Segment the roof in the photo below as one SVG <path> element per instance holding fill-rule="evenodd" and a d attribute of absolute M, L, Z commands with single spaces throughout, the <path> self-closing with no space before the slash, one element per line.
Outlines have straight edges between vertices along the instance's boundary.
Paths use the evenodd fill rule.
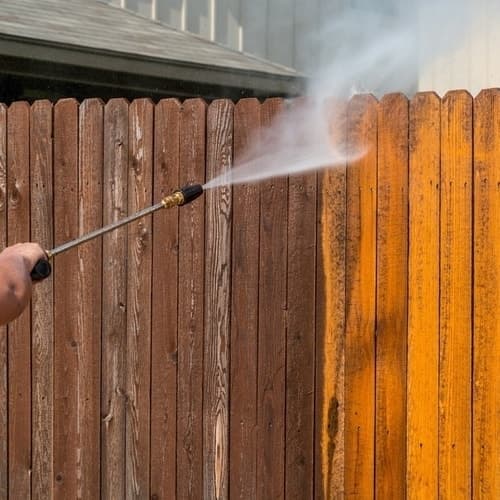
<path fill-rule="evenodd" d="M 0 3 L 0 54 L 6 56 L 19 56 L 37 60 L 72 64 L 106 70 L 129 72 L 188 81 L 196 81 L 201 79 L 204 83 L 248 87 L 249 83 L 283 92 L 298 90 L 300 75 L 293 69 L 227 48 L 221 45 L 143 17 L 126 10 L 93 0 L 11 0 Z"/>

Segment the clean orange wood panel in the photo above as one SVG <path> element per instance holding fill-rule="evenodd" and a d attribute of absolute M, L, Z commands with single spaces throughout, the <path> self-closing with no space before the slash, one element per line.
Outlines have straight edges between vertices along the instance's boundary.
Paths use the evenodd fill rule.
<path fill-rule="evenodd" d="M 127 396 L 126 415 L 126 446 L 125 451 L 126 483 L 126 497 L 140 499 L 150 496 L 150 444 L 151 338 L 152 248 L 152 239 L 151 216 L 128 225 L 127 316 L 126 392 Z M 128 212 L 132 213 L 152 205 L 153 185 L 153 133 L 154 105 L 149 99 L 139 99 L 132 102 L 129 108 L 129 157 Z"/>
<path fill-rule="evenodd" d="M 474 286 L 473 412 L 473 498 L 482 499 L 496 498 L 500 492 L 500 322 L 499 317 L 500 299 L 500 164 L 498 160 L 500 153 L 500 123 L 498 116 L 500 109 L 500 89 L 481 92 L 474 101 Z"/>
<path fill-rule="evenodd" d="M 124 498 L 125 490 L 125 413 L 126 395 L 124 390 L 125 382 L 127 280 L 127 228 L 124 227 L 103 236 L 102 244 L 103 260 L 103 272 L 102 307 L 102 335 L 101 434 L 101 497 L 105 499 Z M 103 219 L 103 224 L 109 224 L 118 220 L 126 215 L 128 211 L 127 193 L 128 189 L 128 157 L 129 147 L 128 124 L 128 102 L 123 99 L 111 99 L 104 108 Z"/>
<path fill-rule="evenodd" d="M 419 93 L 410 101 L 409 142 L 409 241 L 408 274 L 408 323 L 407 440 L 407 497 L 413 499 L 436 498 L 438 489 L 438 379 L 439 357 L 439 247 L 440 167 L 440 99 L 435 93 Z"/>
<path fill-rule="evenodd" d="M 176 442 L 177 424 L 176 420 L 177 408 L 177 350 L 178 346 L 177 311 L 178 305 L 177 286 L 171 286 L 178 280 L 178 227 L 179 211 L 175 209 L 159 211 L 153 215 L 153 266 L 152 341 L 151 432 L 155 443 L 151 448 L 151 495 L 160 498 L 175 498 L 176 486 Z M 179 187 L 179 151 L 180 103 L 174 99 L 164 99 L 155 106 L 154 179 L 154 202 L 158 201 Z"/>
<path fill-rule="evenodd" d="M 316 372 L 315 391 L 316 395 L 315 410 L 315 494 L 317 498 L 323 499 L 337 498 L 343 494 L 344 482 L 344 368 L 345 328 L 345 263 L 346 213 L 346 165 L 342 164 L 318 173 L 317 249 L 316 298 Z M 346 141 L 346 108 L 344 104 L 329 103 L 331 138 L 333 146 L 345 151 Z"/>
<path fill-rule="evenodd" d="M 345 367 L 345 498 L 373 498 L 375 445 L 375 322 L 376 244 L 377 174 L 377 101 L 371 96 L 359 96 L 353 98 L 348 107 L 348 150 L 351 154 L 347 168 L 347 215 L 346 252 L 346 328 Z"/>
<path fill-rule="evenodd" d="M 32 499 L 52 498 L 53 493 L 53 365 L 54 360 L 53 341 L 53 280 L 48 279 L 34 287 L 32 301 L 32 421 Z M 53 125 L 53 105 L 47 101 L 37 101 L 31 106 L 30 123 L 31 240 L 40 243 L 45 250 L 53 247 L 52 231 L 53 227 L 53 143 L 52 139 Z"/>
<path fill-rule="evenodd" d="M 31 329 L 30 312 L 28 307 L 22 315 L 8 325 L 8 378 L 9 382 L 8 399 L 8 434 L 9 497 L 14 494 L 20 498 L 29 498 L 31 493 Z M 29 125 L 30 105 L 26 102 L 12 103 L 8 110 L 7 119 L 7 240 L 8 245 L 29 241 L 30 235 Z"/>
<path fill-rule="evenodd" d="M 405 498 L 406 490 L 406 391 L 407 305 L 408 197 L 408 99 L 400 94 L 391 94 L 384 97 L 379 105 L 378 154 L 377 260 L 377 281 L 376 402 L 376 471 L 375 486 L 376 496 L 385 500 Z"/>
<path fill-rule="evenodd" d="M 473 191 L 472 174 L 473 127 L 472 122 L 472 97 L 466 92 L 450 92 L 443 98 L 441 112 L 441 167 L 440 260 L 440 330 L 439 393 L 439 497 L 445 499 L 470 499 L 472 474 L 471 465 L 472 331 L 472 200 Z"/>

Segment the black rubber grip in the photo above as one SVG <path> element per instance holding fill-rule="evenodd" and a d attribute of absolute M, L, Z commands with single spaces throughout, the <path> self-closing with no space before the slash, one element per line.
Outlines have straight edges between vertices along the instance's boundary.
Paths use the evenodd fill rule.
<path fill-rule="evenodd" d="M 30 274 L 33 281 L 40 281 L 50 276 L 51 272 L 51 266 L 48 260 L 44 259 L 40 259 L 36 264 L 32 270 Z"/>

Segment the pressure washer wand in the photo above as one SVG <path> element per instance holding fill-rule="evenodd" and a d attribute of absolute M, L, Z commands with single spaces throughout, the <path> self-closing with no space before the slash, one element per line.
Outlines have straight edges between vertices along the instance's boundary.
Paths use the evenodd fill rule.
<path fill-rule="evenodd" d="M 59 254 L 93 239 L 98 237 L 163 208 L 170 208 L 187 204 L 199 197 L 203 192 L 203 187 L 199 184 L 194 184 L 179 189 L 164 198 L 158 203 L 150 207 L 141 210 L 125 218 L 120 220 L 56 247 L 50 250 L 46 250 L 47 259 L 42 259 L 37 262 L 31 273 L 31 277 L 33 281 L 39 281 L 48 277 L 51 273 L 51 268 L 50 259 Z"/>

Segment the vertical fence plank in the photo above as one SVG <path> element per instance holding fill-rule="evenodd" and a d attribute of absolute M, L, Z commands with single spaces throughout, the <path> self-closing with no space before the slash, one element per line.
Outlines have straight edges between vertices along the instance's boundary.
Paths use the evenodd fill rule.
<path fill-rule="evenodd" d="M 9 495 L 15 494 L 19 498 L 30 498 L 31 492 L 31 383 L 31 325 L 29 308 L 8 326 L 8 379 L 9 387 L 8 391 L 9 411 L 8 417 L 9 437 Z M 29 104 L 25 102 L 12 103 L 8 110 L 7 153 L 8 172 L 7 177 L 8 195 L 7 212 L 7 241 L 9 245 L 30 241 L 30 219 L 29 154 Z"/>
<path fill-rule="evenodd" d="M 127 333 L 126 382 L 127 405 L 126 410 L 126 497 L 140 499 L 149 496 L 150 480 L 150 399 L 151 327 L 152 241 L 151 230 L 151 218 L 144 218 L 128 225 Z M 152 204 L 153 150 L 153 103 L 147 99 L 139 99 L 132 102 L 129 109 L 129 144 L 130 148 L 129 161 L 128 213 L 133 213 Z"/>
<path fill-rule="evenodd" d="M 347 129 L 348 149 L 352 158 L 348 161 L 347 178 L 346 282 L 345 410 L 345 498 L 373 499 L 375 442 L 374 436 L 375 408 L 375 297 L 376 275 L 376 219 L 377 197 L 377 101 L 371 96 L 353 97 L 349 104 Z M 362 150 L 364 156 L 357 157 Z"/>
<path fill-rule="evenodd" d="M 474 498 L 488 499 L 496 496 L 500 490 L 500 324 L 498 313 L 500 305 L 500 170 L 498 159 L 500 152 L 500 124 L 498 118 L 500 111 L 500 90 L 496 89 L 482 92 L 474 100 L 474 281 L 474 330 L 473 391 L 473 492 Z"/>
<path fill-rule="evenodd" d="M 8 376 L 8 357 L 7 326 L 0 326 L 0 500 L 6 500 L 8 495 Z M 7 244 L 7 109 L 5 105 L 0 104 L 0 249 L 4 249 Z"/>
<path fill-rule="evenodd" d="M 205 237 L 204 220 L 204 199 L 202 197 L 179 210 L 179 269 L 178 292 L 179 301 L 178 316 L 178 371 L 177 420 L 177 498 L 202 498 L 202 476 L 203 470 L 202 442 L 203 435 L 202 416 L 203 378 L 203 360 L 204 246 Z M 203 183 L 205 176 L 205 155 L 206 103 L 200 99 L 189 99 L 184 102 L 181 111 L 180 140 L 180 167 L 179 184 Z"/>
<path fill-rule="evenodd" d="M 232 251 L 231 320 L 230 410 L 229 483 L 231 498 L 242 500 L 256 497 L 256 479 L 257 369 L 258 301 L 259 279 L 259 221 L 260 207 L 259 185 L 251 185 L 233 186 L 233 206 Z M 243 99 L 236 104 L 234 112 L 234 156 L 236 165 L 243 161 L 246 148 L 257 140 L 260 121 L 260 103 L 255 99 Z"/>
<path fill-rule="evenodd" d="M 310 222 L 316 220 L 316 209 L 317 179 L 315 174 L 290 177 L 288 189 L 288 219 L 287 292 L 287 317 L 286 360 L 285 471 L 285 499 L 313 498 L 314 474 L 314 405 L 315 355 L 315 299 L 316 277 L 316 225 Z M 304 99 L 297 99 L 292 104 L 292 110 L 300 116 L 311 103 Z"/>
<path fill-rule="evenodd" d="M 205 329 L 203 422 L 204 432 L 204 498 L 228 499 L 229 441 L 229 375 L 230 361 L 229 357 L 231 273 L 231 223 L 232 213 L 231 186 L 224 185 L 210 190 L 206 193 L 205 270 Z M 206 177 L 210 179 L 228 171 L 232 162 L 233 148 L 233 120 L 234 106 L 229 100 L 215 100 L 207 109 L 207 154 Z"/>
<path fill-rule="evenodd" d="M 316 309 L 316 339 L 315 468 L 315 498 L 323 499 L 342 498 L 344 490 L 344 372 L 345 298 L 345 263 L 346 209 L 346 168 L 344 164 L 320 173 L 318 180 L 317 240 Z M 346 145 L 346 108 L 344 104 L 333 104 L 332 118 L 330 123 L 332 143 L 342 150 Z"/>
<path fill-rule="evenodd" d="M 98 498 L 100 491 L 100 413 L 101 313 L 102 261 L 102 239 L 96 239 L 78 247 L 78 293 L 80 300 L 78 311 L 78 337 L 77 342 L 78 358 L 77 377 L 78 399 L 77 404 L 78 454 L 77 458 L 81 475 L 79 479 L 78 490 L 83 498 Z M 98 99 L 84 100 L 80 107 L 79 122 L 78 204 L 79 234 L 85 234 L 102 226 L 103 116 L 103 103 Z"/>
<path fill-rule="evenodd" d="M 54 423 L 54 498 L 77 498 L 77 477 L 79 477 L 77 450 L 77 386 L 78 346 L 77 341 L 78 333 L 77 316 L 80 299 L 77 294 L 78 284 L 78 254 L 76 250 L 71 250 L 56 257 L 54 261 Z M 54 106 L 54 244 L 58 245 L 77 237 L 78 232 L 78 104 L 74 99 L 63 99 Z"/>
<path fill-rule="evenodd" d="M 438 494 L 438 382 L 439 360 L 439 254 L 440 146 L 440 98 L 434 93 L 419 93 L 410 102 L 409 145 L 410 155 L 409 184 L 408 328 L 407 435 L 407 498 L 436 498 Z"/>
<path fill-rule="evenodd" d="M 407 302 L 408 168 L 408 99 L 400 94 L 386 95 L 380 102 L 379 111 L 377 240 L 377 291 L 376 384 L 376 496 L 385 499 L 397 499 L 405 497 L 406 467 L 406 388 Z"/>
<path fill-rule="evenodd" d="M 48 279 L 34 287 L 32 301 L 32 465 L 32 499 L 52 498 L 53 490 L 53 365 L 54 358 L 53 345 L 53 279 Z M 45 250 L 53 247 L 53 178 L 52 171 L 53 161 L 52 126 L 52 104 L 47 101 L 37 101 L 31 106 L 30 125 L 30 144 L 31 240 L 39 243 Z"/>
<path fill-rule="evenodd" d="M 472 166 L 472 97 L 467 92 L 452 92 L 443 97 L 441 113 L 441 171 L 440 312 L 439 437 L 439 498 L 470 498 L 472 473 L 471 455 L 472 345 Z"/>
<path fill-rule="evenodd" d="M 127 228 L 121 228 L 103 236 L 102 340 L 102 361 L 101 365 L 102 379 L 101 410 L 102 419 L 101 426 L 101 497 L 106 500 L 123 499 L 125 495 L 125 406 L 126 402 L 125 385 L 125 369 L 127 314 Z M 128 102 L 123 99 L 111 99 L 104 108 L 103 224 L 109 224 L 126 216 L 128 209 L 128 155 L 129 147 L 128 124 Z"/>
<path fill-rule="evenodd" d="M 176 449 L 177 348 L 177 321 L 178 299 L 177 292 L 178 270 L 178 210 L 174 209 L 153 214 L 153 266 L 152 341 L 152 370 L 151 433 L 153 441 L 151 449 L 151 494 L 159 498 L 176 498 Z M 179 187 L 179 150 L 180 104 L 175 98 L 159 101 L 155 109 L 155 154 L 154 177 L 154 198 L 156 202 Z"/>
<path fill-rule="evenodd" d="M 285 442 L 284 438 L 286 353 L 286 288 L 287 266 L 285 257 L 287 250 L 287 193 L 288 183 L 285 177 L 264 182 L 261 186 L 259 297 L 258 372 L 258 431 L 257 454 L 257 497 L 262 498 L 283 498 L 284 474 L 284 456 Z M 267 99 L 261 107 L 261 124 L 267 127 L 273 119 L 283 108 L 281 99 Z"/>

